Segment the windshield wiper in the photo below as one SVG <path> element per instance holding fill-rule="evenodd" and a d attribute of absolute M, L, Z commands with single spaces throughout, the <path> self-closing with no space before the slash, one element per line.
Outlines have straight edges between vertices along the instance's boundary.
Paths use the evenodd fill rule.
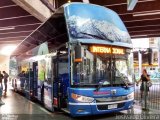
<path fill-rule="evenodd" d="M 99 91 L 100 88 L 104 85 L 109 85 L 109 82 L 107 80 L 103 80 L 101 81 L 100 81 L 95 91 Z"/>
<path fill-rule="evenodd" d="M 99 91 L 99 89 L 103 86 L 104 80 L 103 82 L 99 82 L 98 86 L 95 91 Z"/>
<path fill-rule="evenodd" d="M 92 34 L 81 32 L 79 33 L 82 34 L 83 34 L 93 38 L 96 38 L 109 41 L 111 42 L 115 42 L 112 40 L 108 39 L 103 35 L 104 36 L 100 35 L 102 36 Z"/>

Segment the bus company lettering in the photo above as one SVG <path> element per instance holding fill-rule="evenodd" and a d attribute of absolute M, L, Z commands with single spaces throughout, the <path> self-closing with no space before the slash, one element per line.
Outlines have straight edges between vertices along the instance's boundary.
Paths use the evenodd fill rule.
<path fill-rule="evenodd" d="M 96 91 L 95 90 L 94 95 L 106 95 L 110 94 L 110 91 Z"/>
<path fill-rule="evenodd" d="M 91 46 L 91 52 L 96 53 L 106 53 L 119 54 L 125 54 L 124 51 L 124 49 L 120 48 L 113 47 L 109 47 L 105 46 L 106 47 L 102 46 Z"/>
<path fill-rule="evenodd" d="M 120 48 L 112 48 L 112 53 L 115 54 L 124 54 L 124 49 Z"/>
<path fill-rule="evenodd" d="M 93 46 L 91 48 L 91 52 L 96 53 L 111 53 L 111 48 L 107 47 L 103 47 Z"/>

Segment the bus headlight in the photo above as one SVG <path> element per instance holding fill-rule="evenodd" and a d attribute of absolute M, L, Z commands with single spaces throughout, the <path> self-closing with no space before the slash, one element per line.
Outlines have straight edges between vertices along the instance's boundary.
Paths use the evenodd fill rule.
<path fill-rule="evenodd" d="M 89 103 L 93 102 L 94 98 L 80 95 L 72 93 L 71 96 L 74 100 L 81 102 L 82 102 L 86 103 L 84 102 Z"/>
<path fill-rule="evenodd" d="M 134 92 L 131 93 L 127 95 L 127 99 L 134 99 Z"/>

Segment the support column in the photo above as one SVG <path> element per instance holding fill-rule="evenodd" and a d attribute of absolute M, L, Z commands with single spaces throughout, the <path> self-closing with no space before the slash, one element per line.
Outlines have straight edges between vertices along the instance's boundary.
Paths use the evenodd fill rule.
<path fill-rule="evenodd" d="M 140 49 L 138 52 L 138 56 L 139 68 L 139 79 L 141 77 L 142 65 L 142 55 Z"/>

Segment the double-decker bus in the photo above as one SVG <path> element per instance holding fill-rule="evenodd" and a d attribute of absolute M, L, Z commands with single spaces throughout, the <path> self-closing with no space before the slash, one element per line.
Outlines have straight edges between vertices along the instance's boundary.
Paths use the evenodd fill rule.
<path fill-rule="evenodd" d="M 24 90 L 30 99 L 31 97 L 35 98 L 43 103 L 44 107 L 52 111 L 56 108 L 69 113 L 73 116 L 79 116 L 101 114 L 120 111 L 129 109 L 133 107 L 134 94 L 133 71 L 133 62 L 132 45 L 130 37 L 123 23 L 117 14 L 113 11 L 107 8 L 93 4 L 79 3 L 67 3 L 61 7 L 45 22 L 19 45 L 17 49 L 21 49 L 24 53 L 18 56 L 12 56 L 17 66 L 10 69 L 18 69 L 19 73 L 24 68 L 26 69 L 26 78 Z M 33 44 L 33 49 L 26 51 L 22 49 L 26 43 Z M 14 82 L 12 86 L 17 86 Z M 18 82 L 18 77 L 15 82 L 20 83 Z M 39 46 L 35 47 L 34 46 L 39 44 Z M 24 67 L 24 63 L 27 67 Z"/>

